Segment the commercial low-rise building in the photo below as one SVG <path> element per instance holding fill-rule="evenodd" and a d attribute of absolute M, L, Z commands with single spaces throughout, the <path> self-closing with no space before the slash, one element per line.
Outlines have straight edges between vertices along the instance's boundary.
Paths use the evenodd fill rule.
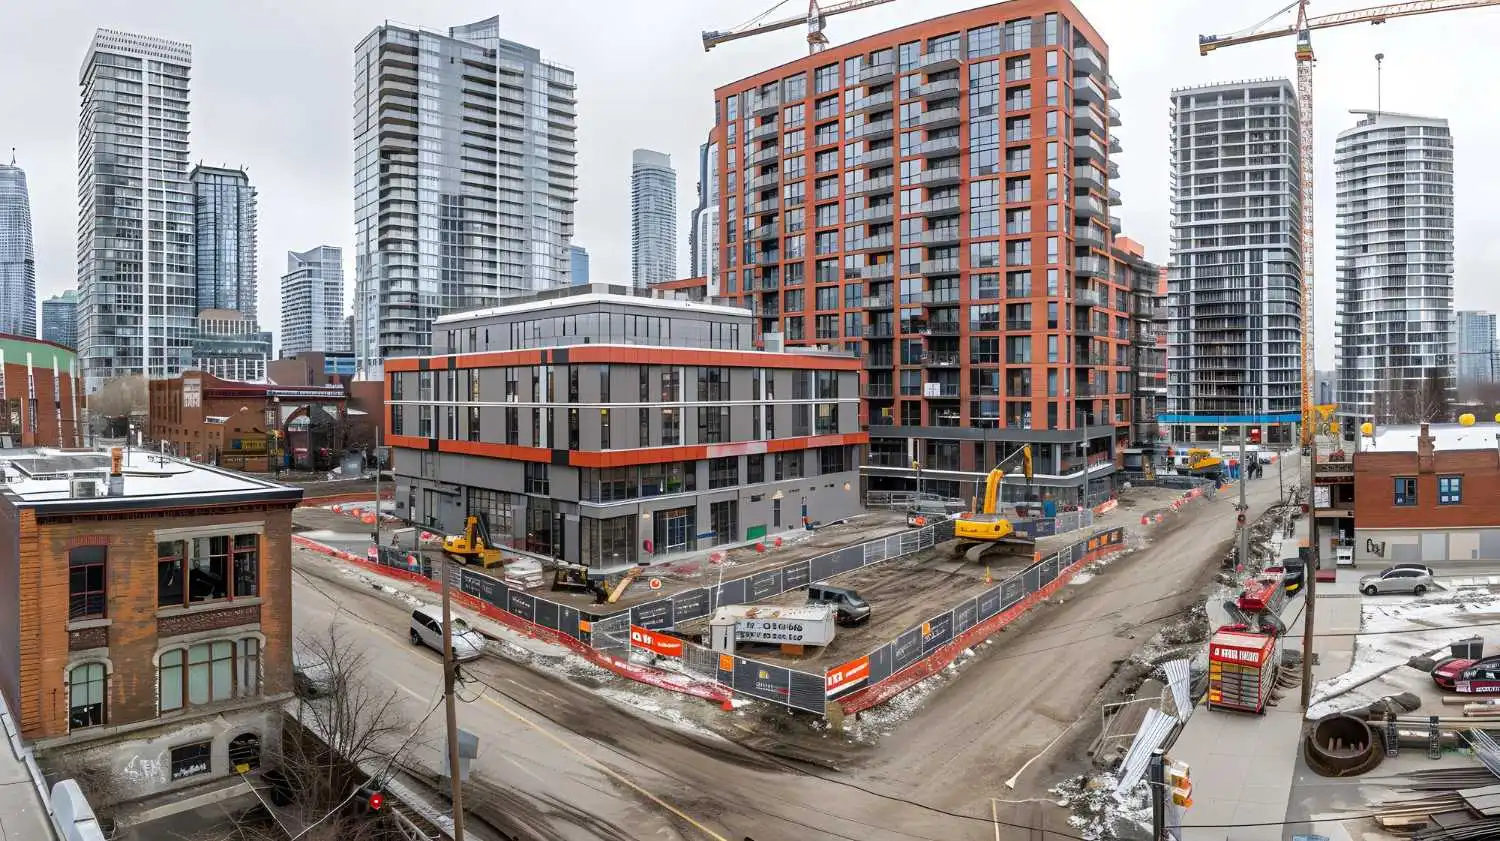
<path fill-rule="evenodd" d="M 858 358 L 819 352 L 753 351 L 751 313 L 742 309 L 659 297 L 622 287 L 595 285 L 541 294 L 520 303 L 440 318 L 432 331 L 443 356 L 387 360 L 387 442 L 394 450 L 397 513 L 416 525 L 455 533 L 469 514 L 485 514 L 494 538 L 520 550 L 596 569 L 618 568 L 678 553 L 752 540 L 810 522 L 838 520 L 860 511 L 858 466 L 868 437 L 859 427 Z"/>
<path fill-rule="evenodd" d="M 1500 560 L 1500 425 L 1490 423 L 1466 427 L 1455 424 L 1427 424 L 1377 429 L 1373 440 L 1366 438 L 1354 458 L 1354 559 L 1358 564 L 1379 565 L 1414 561 L 1438 567 L 1452 562 Z"/>
<path fill-rule="evenodd" d="M 329 469 L 348 442 L 347 391 L 344 385 L 283 386 L 227 380 L 202 371 L 188 371 L 177 377 L 150 381 L 148 438 L 153 443 L 166 444 L 170 453 L 193 460 L 253 472 L 267 472 L 278 466 Z"/>
<path fill-rule="evenodd" d="M 138 449 L 91 452 L 50 450 L 10 450 L 0 462 L 0 552 L 12 560 L 0 568 L 0 689 L 21 734 L 46 766 L 97 770 L 111 781 L 106 791 L 87 792 L 96 807 L 124 801 L 157 815 L 193 806 L 198 795 L 241 782 L 237 766 L 271 766 L 280 743 L 281 704 L 292 691 L 291 647 L 290 516 L 303 491 Z"/>

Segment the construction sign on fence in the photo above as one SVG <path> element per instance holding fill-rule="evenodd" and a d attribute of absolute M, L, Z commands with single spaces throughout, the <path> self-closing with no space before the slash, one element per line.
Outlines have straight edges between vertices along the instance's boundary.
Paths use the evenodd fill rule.
<path fill-rule="evenodd" d="M 831 698 L 864 684 L 868 677 L 870 661 L 868 656 L 864 656 L 830 669 L 827 673 L 825 679 L 825 686 L 827 697 Z"/>
<path fill-rule="evenodd" d="M 683 643 L 680 639 L 664 634 L 654 632 L 633 624 L 630 629 L 630 637 L 632 646 L 646 649 L 662 656 L 679 658 L 683 656 Z"/>

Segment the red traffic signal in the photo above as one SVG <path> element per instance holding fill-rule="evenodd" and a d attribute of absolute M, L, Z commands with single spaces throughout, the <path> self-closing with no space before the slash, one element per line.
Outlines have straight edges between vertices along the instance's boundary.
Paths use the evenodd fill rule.
<path fill-rule="evenodd" d="M 382 793 L 377 791 L 370 794 L 367 799 L 367 806 L 371 811 L 378 812 L 383 806 L 384 799 Z"/>

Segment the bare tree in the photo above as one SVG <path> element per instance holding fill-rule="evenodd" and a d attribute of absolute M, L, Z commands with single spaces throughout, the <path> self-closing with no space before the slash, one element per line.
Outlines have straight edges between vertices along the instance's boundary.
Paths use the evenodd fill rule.
<path fill-rule="evenodd" d="M 1376 392 L 1373 412 L 1376 422 L 1382 424 L 1415 424 L 1449 420 L 1452 412 L 1450 380 L 1437 368 L 1428 368 L 1419 380 L 1397 380 Z"/>
<path fill-rule="evenodd" d="M 133 416 L 145 416 L 149 410 L 149 389 L 146 378 L 142 375 L 128 375 L 109 380 L 93 395 L 88 399 L 88 406 L 91 416 L 101 420 L 104 425 L 99 431 L 111 436 L 126 436 L 129 431 L 129 419 Z"/>
<path fill-rule="evenodd" d="M 387 815 L 366 815 L 350 797 L 369 780 L 369 767 L 398 768 L 420 738 L 420 730 L 400 710 L 400 690 L 379 686 L 369 677 L 379 669 L 362 646 L 354 644 L 334 625 L 320 635 L 305 635 L 297 640 L 299 669 L 297 719 L 287 718 L 279 766 L 263 774 L 256 785 L 263 800 L 274 804 L 274 810 L 258 808 L 232 819 L 231 826 L 195 836 L 196 841 L 284 841 L 291 836 L 306 841 L 384 841 L 400 837 Z"/>

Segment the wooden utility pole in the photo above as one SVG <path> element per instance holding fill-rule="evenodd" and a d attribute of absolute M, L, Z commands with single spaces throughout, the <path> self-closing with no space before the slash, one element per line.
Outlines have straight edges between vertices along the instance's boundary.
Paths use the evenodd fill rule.
<path fill-rule="evenodd" d="M 453 841 L 464 841 L 464 816 L 462 802 L 462 784 L 459 762 L 459 748 L 455 690 L 456 674 L 453 650 L 450 576 L 453 572 L 452 559 L 445 554 L 441 562 L 441 590 L 443 637 L 443 665 L 446 718 L 447 759 L 451 788 L 452 814 L 454 828 Z"/>

